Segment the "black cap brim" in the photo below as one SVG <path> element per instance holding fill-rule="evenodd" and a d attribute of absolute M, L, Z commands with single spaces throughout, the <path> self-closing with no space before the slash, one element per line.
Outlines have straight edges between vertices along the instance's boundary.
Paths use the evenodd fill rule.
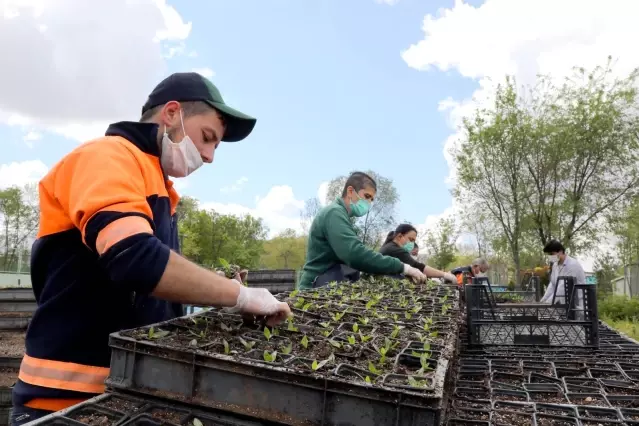
<path fill-rule="evenodd" d="M 256 122 L 256 118 L 249 116 L 234 109 L 223 103 L 209 101 L 205 101 L 220 113 L 224 119 L 226 127 L 222 141 L 229 142 L 238 142 L 248 137 L 255 127 Z"/>

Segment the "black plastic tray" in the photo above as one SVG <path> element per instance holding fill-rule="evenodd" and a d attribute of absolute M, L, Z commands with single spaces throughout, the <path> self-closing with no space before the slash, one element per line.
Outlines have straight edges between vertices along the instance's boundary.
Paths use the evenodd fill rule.
<path fill-rule="evenodd" d="M 393 425 L 422 426 L 439 424 L 443 389 L 439 389 L 431 394 L 421 394 L 409 391 L 353 384 L 340 379 L 336 374 L 327 379 L 307 374 L 301 374 L 285 368 L 241 363 L 229 356 L 206 354 L 200 351 L 182 352 L 139 341 L 114 332 L 110 337 L 112 352 L 110 375 L 106 382 L 109 388 L 163 397 L 201 406 L 225 410 L 291 425 Z M 436 372 L 442 382 L 447 370 L 448 360 L 440 359 Z"/>
<path fill-rule="evenodd" d="M 16 314 L 14 315 L 10 315 L 0 316 L 0 330 L 26 330 L 32 317 L 29 315 L 24 315 Z"/>
<path fill-rule="evenodd" d="M 280 423 L 258 421 L 245 417 L 214 410 L 205 411 L 182 404 L 164 401 L 154 398 L 135 396 L 122 393 L 106 393 L 69 408 L 52 414 L 35 421 L 28 423 L 29 426 L 54 425 L 76 426 L 89 424 L 91 416 L 94 422 L 102 420 L 110 426 L 132 426 L 136 425 L 155 426 L 167 425 L 200 426 L 276 426 Z M 125 401 L 113 405 L 114 400 Z"/>
<path fill-rule="evenodd" d="M 33 291 L 33 289 L 29 287 L 30 288 L 4 288 L 0 289 L 0 301 L 18 301 L 18 300 L 35 302 L 35 297 Z"/>

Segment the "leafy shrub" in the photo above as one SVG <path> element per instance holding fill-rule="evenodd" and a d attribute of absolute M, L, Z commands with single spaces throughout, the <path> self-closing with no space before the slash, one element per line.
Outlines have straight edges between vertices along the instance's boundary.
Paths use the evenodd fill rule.
<path fill-rule="evenodd" d="M 635 320 L 639 320 L 639 297 L 632 297 L 612 295 L 601 299 L 600 298 L 598 307 L 600 317 L 612 320 L 627 320 L 631 321 Z"/>

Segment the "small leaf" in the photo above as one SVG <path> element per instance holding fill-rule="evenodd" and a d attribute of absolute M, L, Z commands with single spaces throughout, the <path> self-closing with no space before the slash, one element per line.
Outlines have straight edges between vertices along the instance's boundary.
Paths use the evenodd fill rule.
<path fill-rule="evenodd" d="M 357 333 L 359 329 L 359 327 L 357 323 L 354 323 L 352 327 L 354 333 Z"/>
<path fill-rule="evenodd" d="M 365 382 L 369 384 L 373 383 L 372 382 L 370 377 L 368 376 L 365 377 Z"/>
<path fill-rule="evenodd" d="M 329 343 L 336 348 L 341 348 L 342 346 L 342 344 L 332 339 L 328 339 Z"/>
<path fill-rule="evenodd" d="M 312 371 L 313 369 L 314 371 L 318 369 L 319 368 L 317 360 L 314 360 L 311 367 L 312 367 Z"/>
<path fill-rule="evenodd" d="M 319 362 L 314 370 L 317 370 L 321 368 L 329 362 L 330 358 L 329 359 L 323 360 Z"/>
<path fill-rule="evenodd" d="M 308 311 L 308 309 L 312 306 L 312 302 L 308 302 L 310 303 L 306 303 L 302 308 L 303 311 Z"/>
<path fill-rule="evenodd" d="M 229 354 L 230 350 L 230 348 L 229 344 L 224 338 L 222 342 L 224 346 L 224 352 L 225 354 Z"/>
<path fill-rule="evenodd" d="M 411 355 L 419 358 L 420 356 L 421 358 L 421 353 L 417 352 L 413 350 L 411 353 Z"/>
<path fill-rule="evenodd" d="M 193 426 L 204 426 L 202 422 L 197 418 L 193 418 L 192 422 L 193 424 Z"/>
<path fill-rule="evenodd" d="M 269 341 L 270 341 L 271 336 L 272 336 L 271 332 L 268 327 L 265 327 L 263 333 L 268 342 Z"/>
<path fill-rule="evenodd" d="M 291 353 L 292 349 L 292 342 L 288 342 L 290 343 L 285 347 L 282 347 L 281 349 L 282 353 L 287 355 Z"/>
<path fill-rule="evenodd" d="M 305 334 L 301 340 L 302 347 L 303 346 L 306 350 L 308 347 L 309 341 L 307 336 Z"/>
<path fill-rule="evenodd" d="M 368 368 L 371 373 L 378 375 L 380 374 L 380 372 L 373 363 L 372 361 L 369 361 Z"/>
<path fill-rule="evenodd" d="M 232 331 L 232 328 L 226 325 L 225 323 L 221 322 L 220 325 L 220 327 L 223 331 L 228 332 Z"/>
<path fill-rule="evenodd" d="M 194 339 L 190 341 L 189 345 L 192 346 L 197 346 L 197 344 L 198 344 L 196 339 Z"/>
<path fill-rule="evenodd" d="M 330 326 L 330 322 L 321 322 L 318 324 L 324 328 L 328 328 Z"/>
<path fill-rule="evenodd" d="M 299 290 L 295 289 L 297 290 L 293 290 L 289 295 L 290 298 L 292 298 L 296 296 L 299 292 Z"/>
<path fill-rule="evenodd" d="M 355 336 L 351 335 L 349 335 L 348 338 L 348 342 L 351 344 L 355 344 L 356 342 Z"/>

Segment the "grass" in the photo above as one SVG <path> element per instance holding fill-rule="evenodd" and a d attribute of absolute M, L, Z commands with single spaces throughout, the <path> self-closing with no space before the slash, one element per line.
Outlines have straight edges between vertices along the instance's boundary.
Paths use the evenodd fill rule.
<path fill-rule="evenodd" d="M 636 340 L 639 340 L 639 321 L 633 320 L 614 320 L 604 316 L 600 319 L 607 323 L 611 327 L 619 331 Z"/>
<path fill-rule="evenodd" d="M 611 327 L 616 329 L 634 339 L 639 340 L 639 297 L 613 296 L 603 297 L 599 299 L 598 304 L 600 319 L 605 322 Z"/>

